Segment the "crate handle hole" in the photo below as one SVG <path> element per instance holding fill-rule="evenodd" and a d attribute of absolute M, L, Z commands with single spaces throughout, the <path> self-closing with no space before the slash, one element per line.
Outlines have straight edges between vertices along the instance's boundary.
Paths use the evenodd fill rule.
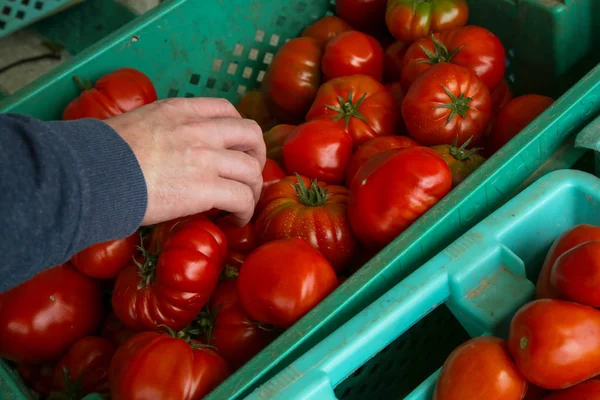
<path fill-rule="evenodd" d="M 247 79 L 251 78 L 251 77 L 253 73 L 253 69 L 250 67 L 245 67 L 243 71 L 242 76 L 243 78 Z"/>
<path fill-rule="evenodd" d="M 38 10 L 41 10 L 43 7 L 43 2 L 41 1 L 36 1 L 35 5 L 34 3 L 34 8 Z"/>
<path fill-rule="evenodd" d="M 228 65 L 227 72 L 228 74 L 233 75 L 236 73 L 238 67 L 238 63 L 237 62 L 233 62 Z"/>
<path fill-rule="evenodd" d="M 278 16 L 276 21 L 276 25 L 280 27 L 282 27 L 284 26 L 287 19 L 285 16 Z"/>
<path fill-rule="evenodd" d="M 19 10 L 16 14 L 16 18 L 20 19 L 24 19 L 25 15 L 25 13 L 21 10 Z"/>
<path fill-rule="evenodd" d="M 264 39 L 265 33 L 264 31 L 259 29 L 256 32 L 254 40 L 258 42 L 262 42 Z"/>
<path fill-rule="evenodd" d="M 2 14 L 5 15 L 9 15 L 11 11 L 11 8 L 8 6 L 4 6 L 2 10 Z"/>
<path fill-rule="evenodd" d="M 270 39 L 270 40 L 269 44 L 274 47 L 276 47 L 278 45 L 280 38 L 280 36 L 276 34 L 273 34 Z"/>
<path fill-rule="evenodd" d="M 216 59 L 213 61 L 212 68 L 213 70 L 218 72 L 219 71 L 220 71 L 222 64 L 222 60 L 220 59 Z"/>
<path fill-rule="evenodd" d="M 268 65 L 271 64 L 272 60 L 274 55 L 271 53 L 267 52 L 264 57 L 263 59 L 263 63 Z"/>
<path fill-rule="evenodd" d="M 193 85 L 198 85 L 201 78 L 201 75 L 197 74 L 192 74 L 190 79 L 190 83 Z"/>
<path fill-rule="evenodd" d="M 251 60 L 256 61 L 258 58 L 259 50 L 255 48 L 252 48 L 249 53 L 248 58 Z"/>
<path fill-rule="evenodd" d="M 248 88 L 244 85 L 239 85 L 237 89 L 237 93 L 240 95 L 244 95 L 246 93 L 247 89 Z"/>
<path fill-rule="evenodd" d="M 263 70 L 259 71 L 259 72 L 257 76 L 257 82 L 262 82 L 265 74 L 265 72 L 266 71 Z"/>
<path fill-rule="evenodd" d="M 214 78 L 210 78 L 207 80 L 206 87 L 210 89 L 214 88 L 216 83 L 216 79 Z"/>
<path fill-rule="evenodd" d="M 233 54 L 236 56 L 241 56 L 243 52 L 244 48 L 244 46 L 238 43 L 237 45 L 236 43 Z"/>

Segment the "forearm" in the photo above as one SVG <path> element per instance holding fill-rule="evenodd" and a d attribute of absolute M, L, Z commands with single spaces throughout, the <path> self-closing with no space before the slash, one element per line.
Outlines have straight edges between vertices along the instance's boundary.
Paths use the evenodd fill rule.
<path fill-rule="evenodd" d="M 130 147 L 114 130 L 104 123 L 96 120 L 84 120 L 65 122 L 43 122 L 18 115 L 0 115 L 0 206 L 2 210 L 0 217 L 0 253 L 4 256 L 0 267 L 0 291 L 6 290 L 46 268 L 66 261 L 76 252 L 94 243 L 128 236 L 138 227 L 146 211 L 147 195 L 146 186 L 141 169 Z"/>

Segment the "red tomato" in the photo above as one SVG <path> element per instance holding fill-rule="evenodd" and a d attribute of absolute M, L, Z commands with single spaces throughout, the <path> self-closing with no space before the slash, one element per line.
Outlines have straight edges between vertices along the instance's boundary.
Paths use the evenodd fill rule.
<path fill-rule="evenodd" d="M 243 253 L 247 253 L 253 250 L 256 246 L 256 242 L 253 223 L 251 222 L 242 227 L 233 224 L 228 218 L 224 217 L 217 220 L 216 223 L 217 227 L 222 231 L 226 238 L 228 249 L 231 251 Z"/>
<path fill-rule="evenodd" d="M 116 351 L 110 366 L 109 378 L 111 399 L 116 400 L 145 399 L 178 400 L 190 400 L 201 399 L 228 377 L 229 371 L 227 363 L 213 350 L 202 347 L 198 348 L 194 347 L 184 340 L 167 335 L 151 332 L 143 332 L 135 335 Z"/>
<path fill-rule="evenodd" d="M 383 68 L 384 52 L 379 42 L 374 38 L 364 33 L 356 31 L 348 31 L 338 35 L 327 43 L 322 60 L 322 70 L 325 80 L 329 80 L 335 78 L 355 75 L 360 74 L 370 76 L 379 81 L 381 81 L 383 74 Z"/>
<path fill-rule="evenodd" d="M 121 68 L 98 79 L 93 89 L 88 81 L 85 86 L 76 78 L 82 90 L 80 96 L 71 101 L 63 112 L 62 120 L 71 120 L 85 118 L 105 119 L 125 113 L 139 107 L 157 100 L 156 91 L 150 79 L 140 71 L 130 68 Z"/>
<path fill-rule="evenodd" d="M 381 35 L 385 29 L 384 25 L 387 0 L 336 0 L 335 2 L 337 15 L 358 30 L 376 35 L 377 36 Z"/>
<path fill-rule="evenodd" d="M 459 147 L 455 144 L 449 145 L 432 146 L 431 148 L 437 152 L 447 163 L 451 170 L 453 178 L 453 187 L 455 187 L 463 181 L 485 162 L 485 158 L 477 153 L 480 149 L 478 148 L 467 150 L 470 140 L 467 140 L 463 146 Z"/>
<path fill-rule="evenodd" d="M 276 162 L 272 160 L 267 158 L 262 174 L 263 179 L 263 183 L 262 192 L 264 192 L 268 187 L 286 177 L 287 176 L 285 172 Z"/>
<path fill-rule="evenodd" d="M 470 340 L 455 349 L 445 361 L 434 392 L 433 400 L 521 400 L 527 391 L 527 383 L 514 364 L 507 351 L 506 341 L 493 337 L 479 337 Z"/>
<path fill-rule="evenodd" d="M 182 329 L 189 324 L 204 306 L 208 300 L 217 283 L 222 270 L 227 252 L 227 246 L 225 234 L 203 215 L 196 215 L 161 224 L 154 229 L 150 247 L 157 252 L 146 251 L 144 259 L 139 262 L 132 263 L 121 272 L 116 281 L 112 297 L 112 304 L 115 313 L 125 326 L 135 331 L 154 330 L 163 325 L 175 330 Z"/>
<path fill-rule="evenodd" d="M 265 75 L 262 88 L 268 111 L 279 121 L 285 123 L 296 123 L 302 120 L 313 102 L 321 83 L 321 71 L 320 64 L 323 51 L 318 41 L 311 38 L 304 37 L 291 40 L 283 45 L 273 59 L 270 67 Z"/>
<path fill-rule="evenodd" d="M 305 241 L 301 239 L 294 238 L 274 241 L 261 246 L 249 255 L 238 277 L 238 293 L 240 302 L 244 310 L 252 320 L 270 324 L 284 329 L 291 326 L 334 290 L 338 284 L 337 277 L 334 270 L 322 254 Z"/>
<path fill-rule="evenodd" d="M 310 37 L 318 41 L 321 46 L 323 47 L 332 39 L 341 33 L 352 30 L 351 26 L 339 17 L 333 16 L 325 16 L 319 20 L 304 29 L 301 35 L 303 37 Z"/>
<path fill-rule="evenodd" d="M 385 136 L 371 139 L 357 149 L 348 165 L 346 177 L 346 183 L 347 187 L 350 187 L 353 180 L 357 173 L 367 160 L 376 155 L 388 150 L 395 149 L 401 149 L 414 146 L 418 146 L 417 142 L 410 138 L 402 136 Z"/>
<path fill-rule="evenodd" d="M 553 390 L 567 388 L 600 374 L 600 311 L 590 307 L 565 301 L 544 299 L 532 302 L 522 307 L 515 315 L 511 323 L 508 343 L 510 352 L 518 368 L 527 380 L 540 387 Z"/>
<path fill-rule="evenodd" d="M 241 253 L 233 252 L 229 251 L 227 255 L 226 263 L 221 279 L 224 280 L 230 280 L 238 277 L 239 271 L 246 259 L 246 255 Z M 214 291 L 213 294 L 214 297 Z"/>
<path fill-rule="evenodd" d="M 594 307 L 600 307 L 600 261 L 600 241 L 591 241 L 579 245 L 563 253 L 556 261 L 551 272 L 551 283 L 558 291 L 563 299 Z"/>
<path fill-rule="evenodd" d="M 548 392 L 546 389 L 543 389 L 530 383 L 528 383 L 528 387 L 527 392 L 523 400 L 543 400 Z"/>
<path fill-rule="evenodd" d="M 502 82 L 505 71 L 505 61 L 506 57 L 504 48 L 501 42 L 492 32 L 477 26 L 466 26 L 420 39 L 409 47 L 403 60 L 403 68 L 401 82 L 406 91 L 422 73 L 438 63 L 451 63 L 459 65 L 473 71 L 490 90 L 494 89 Z"/>
<path fill-rule="evenodd" d="M 584 382 L 565 390 L 553 393 L 543 399 L 546 400 L 600 400 L 600 380 L 590 380 L 585 382 Z"/>
<path fill-rule="evenodd" d="M 401 84 L 398 82 L 393 82 L 391 83 L 387 83 L 385 86 L 386 88 L 393 96 L 398 110 L 401 110 L 401 106 L 404 99 L 404 91 L 402 88 Z"/>
<path fill-rule="evenodd" d="M 67 398 L 79 398 L 90 393 L 108 393 L 108 375 L 110 363 L 116 349 L 109 341 L 101 337 L 87 336 L 75 342 L 55 366 L 53 372 L 53 376 L 54 386 L 57 391 L 67 394 Z M 75 391 L 73 385 L 77 382 L 78 386 Z"/>
<path fill-rule="evenodd" d="M 468 6 L 466 0 L 389 0 L 387 4 L 386 17 L 386 25 L 393 36 L 398 40 L 407 42 L 411 42 L 422 37 L 428 36 L 431 32 L 441 32 L 454 28 L 464 26 L 467 22 L 469 14 Z"/>
<path fill-rule="evenodd" d="M 473 145 L 477 143 L 487 127 L 491 117 L 491 101 L 489 91 L 479 78 L 471 71 L 455 64 L 443 63 L 434 66 L 422 74 L 411 87 L 405 97 L 402 107 L 404 122 L 411 136 L 421 144 L 429 146 L 447 144 L 453 144 L 458 136 L 457 146 L 461 146 L 470 138 Z"/>
<path fill-rule="evenodd" d="M 500 111 L 495 120 L 490 139 L 491 146 L 489 150 L 493 153 L 497 151 L 507 143 L 528 125 L 552 104 L 554 100 L 548 97 L 539 95 L 531 94 L 517 97 L 508 102 Z"/>
<path fill-rule="evenodd" d="M 44 398 L 49 395 L 54 389 L 52 377 L 53 369 L 53 365 L 49 364 L 18 364 L 17 369 L 22 379 L 27 385 L 38 393 Z"/>
<path fill-rule="evenodd" d="M 558 298 L 559 294 L 556 288 L 551 285 L 551 272 L 556 261 L 561 255 L 579 245 L 589 241 L 596 241 L 600 240 L 600 227 L 593 226 L 588 224 L 582 224 L 576 226 L 565 232 L 561 236 L 555 240 L 546 257 L 537 281 L 536 288 L 536 296 L 538 299 L 547 298 Z"/>
<path fill-rule="evenodd" d="M 122 269 L 132 261 L 133 257 L 138 251 L 138 247 L 140 244 L 140 237 L 138 231 L 123 239 L 113 240 L 93 245 L 75 254 L 70 261 L 72 265 L 85 274 L 91 277 L 101 279 L 108 279 L 115 278 Z"/>
<path fill-rule="evenodd" d="M 122 323 L 113 312 L 110 312 L 102 324 L 101 329 L 101 337 L 107 339 L 116 349 L 120 346 L 129 338 L 134 335 L 134 332 L 125 327 Z"/>
<path fill-rule="evenodd" d="M 260 89 L 256 89 L 248 92 L 242 97 L 236 106 L 236 108 L 242 117 L 256 121 L 264 132 L 274 127 L 277 123 L 266 108 L 264 96 Z"/>
<path fill-rule="evenodd" d="M 289 175 L 297 173 L 313 179 L 322 180 L 329 184 L 338 184 L 343 181 L 346 168 L 352 155 L 353 143 L 352 139 L 344 129 L 334 122 L 325 120 L 314 120 L 300 125 L 289 135 L 283 146 L 283 155 L 285 168 Z"/>
<path fill-rule="evenodd" d="M 284 167 L 283 161 L 282 146 L 289 134 L 295 129 L 295 125 L 289 125 L 284 124 L 278 125 L 263 134 L 263 138 L 265 142 L 267 150 L 267 158 L 271 159 L 277 163 L 280 167 Z"/>
<path fill-rule="evenodd" d="M 233 305 L 239 302 L 239 299 L 237 289 L 237 276 L 230 279 L 226 279 L 219 282 L 212 295 L 207 306 L 210 310 L 214 311 L 218 307 L 228 307 Z"/>
<path fill-rule="evenodd" d="M 491 91 L 490 96 L 491 94 L 492 111 L 494 115 L 497 115 L 502 108 L 513 98 L 512 92 L 506 80 L 502 80 L 498 86 L 493 90 Z"/>
<path fill-rule="evenodd" d="M 67 264 L 63 264 L 44 271 L 25 282 L 5 292 L 0 294 L 0 357 L 20 363 L 41 363 L 55 360 L 69 348 L 79 338 L 92 334 L 99 325 L 103 313 L 100 288 L 98 283 Z"/>
<path fill-rule="evenodd" d="M 323 182 L 311 181 L 307 178 L 291 176 L 272 186 L 266 191 L 257 208 L 256 233 L 260 244 L 280 239 L 293 238 L 300 238 L 305 240 L 321 252 L 336 270 L 340 271 L 346 268 L 356 253 L 357 247 L 356 240 L 352 232 L 347 215 L 348 190 L 341 186 L 329 186 Z"/>
<path fill-rule="evenodd" d="M 387 47 L 385 51 L 384 64 L 384 82 L 392 82 L 399 81 L 402 75 L 403 59 L 406 52 L 409 46 L 404 42 L 396 41 Z"/>
<path fill-rule="evenodd" d="M 332 120 L 345 128 L 352 138 L 355 148 L 373 137 L 396 134 L 399 117 L 395 101 L 391 93 L 380 83 L 368 76 L 362 75 L 353 76 L 333 79 L 322 85 L 313 104 L 306 117 L 307 121 L 318 119 L 327 119 Z"/>
<path fill-rule="evenodd" d="M 369 159 L 358 172 L 351 185 L 348 207 L 348 213 L 353 230 L 360 242 L 368 247 L 380 248 L 388 244 L 450 191 L 452 184 L 452 174 L 446 162 L 433 150 L 419 146 L 415 146 L 402 149 L 388 150 Z"/>

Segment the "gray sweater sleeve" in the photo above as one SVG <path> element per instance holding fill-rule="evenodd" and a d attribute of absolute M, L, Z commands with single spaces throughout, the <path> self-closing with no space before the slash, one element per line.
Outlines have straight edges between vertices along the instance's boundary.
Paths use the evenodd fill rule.
<path fill-rule="evenodd" d="M 141 222 L 147 206 L 147 190 L 143 174 L 134 153 L 125 141 L 110 127 L 102 121 L 87 119 L 72 121 L 43 122 L 26 116 L 11 114 L 0 114 L 0 252 L 2 259 L 0 266 L 0 292 L 19 284 L 44 269 L 66 261 L 76 252 L 95 243 L 124 237 L 134 232 Z"/>

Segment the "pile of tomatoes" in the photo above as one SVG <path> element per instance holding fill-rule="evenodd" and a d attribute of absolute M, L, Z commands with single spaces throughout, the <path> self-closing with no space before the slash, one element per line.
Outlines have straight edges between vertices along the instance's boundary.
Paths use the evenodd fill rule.
<path fill-rule="evenodd" d="M 469 400 L 473 399 L 504 400 L 600 400 L 600 313 L 600 303 L 600 227 L 582 224 L 567 231 L 555 241 L 546 257 L 536 285 L 536 300 L 522 306 L 512 318 L 508 341 L 494 337 L 481 337 L 470 340 L 453 351 L 444 364 L 435 392 L 434 400 Z"/>
<path fill-rule="evenodd" d="M 242 115 L 256 120 L 263 128 L 269 158 L 263 171 L 264 189 L 251 222 L 242 228 L 232 225 L 219 209 L 143 228 L 129 237 L 95 245 L 76 254 L 69 262 L 44 271 L 28 281 L 0 295 L 0 357 L 12 361 L 27 384 L 41 394 L 77 400 L 91 391 L 109 395 L 114 399 L 151 398 L 200 399 L 336 289 L 341 281 L 420 217 L 486 160 L 483 156 L 494 153 L 552 103 L 552 99 L 531 94 L 513 99 L 505 80 L 505 50 L 494 34 L 478 26 L 465 26 L 469 12 L 465 0 L 337 0 L 337 16 L 327 16 L 307 27 L 299 38 L 287 41 L 273 58 L 260 90 L 248 92 L 237 106 Z M 62 119 L 109 118 L 158 100 L 151 79 L 135 69 L 123 68 L 104 76 L 95 83 L 77 81 L 83 92 L 66 107 Z"/>

